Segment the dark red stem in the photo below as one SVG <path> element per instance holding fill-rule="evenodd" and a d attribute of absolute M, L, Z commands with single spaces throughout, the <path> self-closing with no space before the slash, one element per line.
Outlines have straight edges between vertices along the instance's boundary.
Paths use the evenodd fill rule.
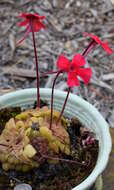
<path fill-rule="evenodd" d="M 53 116 L 53 105 L 54 93 L 54 89 L 56 81 L 58 77 L 61 73 L 61 71 L 58 71 L 58 72 L 53 82 L 52 90 L 51 99 L 51 108 L 50 121 L 50 128 L 51 130 Z"/>
<path fill-rule="evenodd" d="M 33 27 L 32 23 L 32 19 L 31 18 L 30 25 L 32 33 L 33 40 L 34 50 L 35 59 L 36 65 L 36 70 L 37 84 L 37 106 L 39 109 L 40 105 L 40 98 L 39 85 L 39 71 L 38 60 L 36 46 L 35 36 Z"/>
<path fill-rule="evenodd" d="M 44 155 L 42 156 L 45 158 L 54 160 L 61 161 L 69 163 L 76 164 L 81 166 L 85 166 L 85 164 L 78 162 L 78 161 L 66 159 L 53 157 Z"/>
<path fill-rule="evenodd" d="M 48 71 L 46 72 L 40 72 L 40 76 L 42 77 L 47 76 L 51 74 L 57 74 L 59 72 L 57 71 Z"/>
<path fill-rule="evenodd" d="M 67 100 L 68 100 L 71 88 L 70 87 L 67 93 L 66 99 L 65 99 L 63 107 L 58 119 L 57 118 L 56 126 L 58 124 L 64 112 L 66 106 Z"/>
<path fill-rule="evenodd" d="M 84 54 L 82 54 L 85 58 L 91 50 L 95 47 L 97 43 L 93 40 L 92 40 L 86 49 L 83 53 Z"/>

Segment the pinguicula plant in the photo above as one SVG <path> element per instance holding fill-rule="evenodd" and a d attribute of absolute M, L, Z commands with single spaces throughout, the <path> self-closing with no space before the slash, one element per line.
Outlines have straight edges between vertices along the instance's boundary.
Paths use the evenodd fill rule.
<path fill-rule="evenodd" d="M 36 169 L 40 168 L 35 175 L 35 183 L 32 185 L 37 184 L 38 190 L 47 188 L 51 190 L 57 189 L 69 189 L 67 183 L 70 179 L 70 189 L 78 184 L 84 180 L 92 171 L 96 163 L 99 148 L 98 141 L 95 137 L 93 133 L 89 130 L 80 122 L 78 118 L 71 118 L 71 119 L 64 117 L 64 111 L 66 107 L 69 97 L 72 88 L 76 86 L 80 86 L 80 78 L 87 86 L 92 76 L 92 69 L 86 66 L 86 62 L 87 56 L 93 49 L 99 45 L 110 55 L 114 52 L 109 46 L 107 41 L 104 42 L 96 36 L 92 34 L 84 33 L 84 36 L 90 37 L 91 40 L 88 46 L 82 54 L 74 54 L 72 60 L 70 60 L 62 54 L 58 58 L 56 63 L 57 69 L 56 71 L 47 71 L 41 75 L 55 74 L 55 76 L 52 87 L 51 101 L 51 108 L 49 108 L 47 102 L 44 107 L 40 105 L 39 76 L 39 66 L 37 54 L 35 33 L 40 31 L 41 29 L 45 29 L 45 25 L 42 23 L 46 16 L 41 16 L 36 13 L 22 13 L 19 17 L 25 19 L 19 23 L 19 27 L 26 27 L 24 36 L 17 42 L 17 46 L 21 43 L 27 38 L 30 33 L 32 33 L 33 42 L 36 67 L 37 89 L 37 103 L 36 108 L 26 109 L 25 111 L 21 110 L 21 107 L 8 110 L 7 108 L 0 111 L 0 121 L 1 119 L 0 127 L 2 126 L 2 131 L 0 135 L 0 162 L 2 163 L 2 167 L 5 171 L 12 170 L 27 172 L 32 169 Z M 54 100 L 54 90 L 56 82 L 60 75 L 65 73 L 67 76 L 67 81 L 68 91 L 61 110 L 60 112 L 53 108 Z M 60 171 L 64 177 L 60 181 Z M 63 188 L 63 182 L 65 183 L 66 180 L 66 188 Z M 45 178 L 45 174 L 46 176 L 46 180 L 42 182 Z M 9 111 L 9 115 L 5 114 Z M 52 165 L 56 163 L 56 167 Z M 49 171 L 49 175 L 45 173 Z M 53 174 L 53 170 L 57 174 Z M 50 181 L 55 188 L 52 187 Z M 49 185 L 46 183 L 49 182 Z M 63 167 L 63 163 L 65 163 Z M 36 174 L 38 175 L 36 178 Z M 17 173 L 16 176 L 17 179 Z"/>
<path fill-rule="evenodd" d="M 36 13 L 32 14 L 34 13 L 22 13 L 19 17 L 19 18 L 23 18 L 24 20 L 25 21 L 21 21 L 19 24 L 20 27 L 26 27 L 26 31 L 23 38 L 18 41 L 17 44 L 18 46 L 21 43 L 28 37 L 29 33 L 33 33 L 32 34 L 33 41 L 34 51 L 36 66 L 36 70 L 37 84 L 37 107 L 40 107 L 40 100 L 39 85 L 39 67 L 37 53 L 36 42 L 35 37 L 35 33 L 40 31 L 41 29 L 45 29 L 45 26 L 42 21 L 45 19 L 45 16 L 40 16 L 40 15 Z"/>

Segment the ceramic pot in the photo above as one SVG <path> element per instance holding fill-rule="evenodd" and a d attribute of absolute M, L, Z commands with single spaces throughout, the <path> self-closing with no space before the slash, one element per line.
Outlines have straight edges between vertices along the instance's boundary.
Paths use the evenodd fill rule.
<path fill-rule="evenodd" d="M 109 127 L 108 125 L 102 116 L 97 110 L 96 108 L 86 101 L 79 97 L 73 94 L 70 94 L 65 111 L 64 110 L 64 115 L 70 118 L 75 116 L 79 118 L 79 119 L 85 126 L 86 127 L 92 130 L 96 135 L 96 137 L 99 141 L 99 150 L 98 159 L 95 167 L 91 174 L 81 183 L 77 186 L 72 189 L 73 190 L 89 190 L 90 187 L 94 184 L 98 177 L 104 170 L 108 162 L 110 151 L 111 153 L 111 139 L 109 131 Z M 26 90 L 21 90 L 10 93 L 7 94 L 0 97 L 0 109 L 3 108 L 11 106 L 20 106 L 24 107 L 33 105 L 35 100 L 36 100 L 36 89 L 24 89 Z M 61 110 L 64 101 L 66 96 L 66 92 L 55 90 L 54 95 L 54 105 L 55 109 L 60 110 Z M 51 89 L 44 88 L 46 89 L 40 89 L 40 93 L 41 99 L 46 100 L 50 103 L 51 95 Z"/>

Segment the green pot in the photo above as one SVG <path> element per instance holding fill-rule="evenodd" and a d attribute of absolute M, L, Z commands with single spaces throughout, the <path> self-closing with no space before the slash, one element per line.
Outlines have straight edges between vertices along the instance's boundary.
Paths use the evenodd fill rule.
<path fill-rule="evenodd" d="M 93 131 L 96 135 L 96 137 L 99 141 L 99 150 L 98 159 L 95 167 L 92 173 L 81 183 L 77 186 L 72 189 L 73 190 L 89 190 L 89 189 L 95 182 L 99 176 L 104 170 L 108 162 L 110 151 L 111 153 L 111 139 L 109 131 L 109 127 L 108 125 L 102 116 L 96 109 L 96 108 L 81 98 L 73 94 L 70 94 L 64 114 L 65 116 L 70 117 L 77 116 L 80 120 L 85 126 Z M 20 90 L 15 92 L 9 93 L 0 97 L 0 109 L 3 108 L 11 106 L 20 106 L 25 107 L 28 105 L 33 105 L 34 101 L 36 100 L 36 96 L 37 92 L 36 89 L 26 89 L 24 90 Z M 54 106 L 57 110 L 61 110 L 66 96 L 66 92 L 55 90 L 54 95 Z M 50 103 L 51 95 L 51 89 L 44 88 L 46 89 L 40 89 L 40 91 L 41 99 L 46 100 Z"/>

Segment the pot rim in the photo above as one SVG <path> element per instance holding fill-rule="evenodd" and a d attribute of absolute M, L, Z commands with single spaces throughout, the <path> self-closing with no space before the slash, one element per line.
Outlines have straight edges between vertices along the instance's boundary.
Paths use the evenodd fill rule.
<path fill-rule="evenodd" d="M 104 142 L 104 147 L 105 147 L 102 153 L 102 160 L 101 157 L 99 162 L 97 162 L 97 163 L 91 174 L 81 183 L 72 189 L 73 190 L 84 190 L 91 186 L 96 180 L 99 175 L 103 172 L 108 162 L 109 157 L 111 150 L 112 145 L 111 138 L 109 130 L 109 127 L 107 123 L 104 119 L 102 115 L 99 113 L 95 107 L 80 97 L 71 93 L 70 92 L 69 101 L 71 100 L 83 105 L 82 107 L 86 110 L 89 110 L 90 114 L 94 114 L 98 121 L 98 117 L 99 119 L 102 124 L 104 133 L 103 132 Z M 8 93 L 4 95 L 0 96 L 0 108 L 4 107 L 3 106 L 3 103 L 7 98 L 8 100 L 14 98 L 15 101 L 15 96 L 20 96 L 23 94 L 24 96 L 28 95 L 32 97 L 33 100 L 33 98 L 32 96 L 36 95 L 37 90 L 35 89 L 37 88 L 28 88 L 30 89 L 16 90 L 18 91 Z M 64 97 L 66 96 L 67 92 L 62 91 L 58 90 L 55 89 L 54 94 L 56 96 L 59 98 Z M 52 90 L 48 88 L 40 88 L 40 90 L 41 94 L 45 94 L 50 97 L 51 92 Z"/>

